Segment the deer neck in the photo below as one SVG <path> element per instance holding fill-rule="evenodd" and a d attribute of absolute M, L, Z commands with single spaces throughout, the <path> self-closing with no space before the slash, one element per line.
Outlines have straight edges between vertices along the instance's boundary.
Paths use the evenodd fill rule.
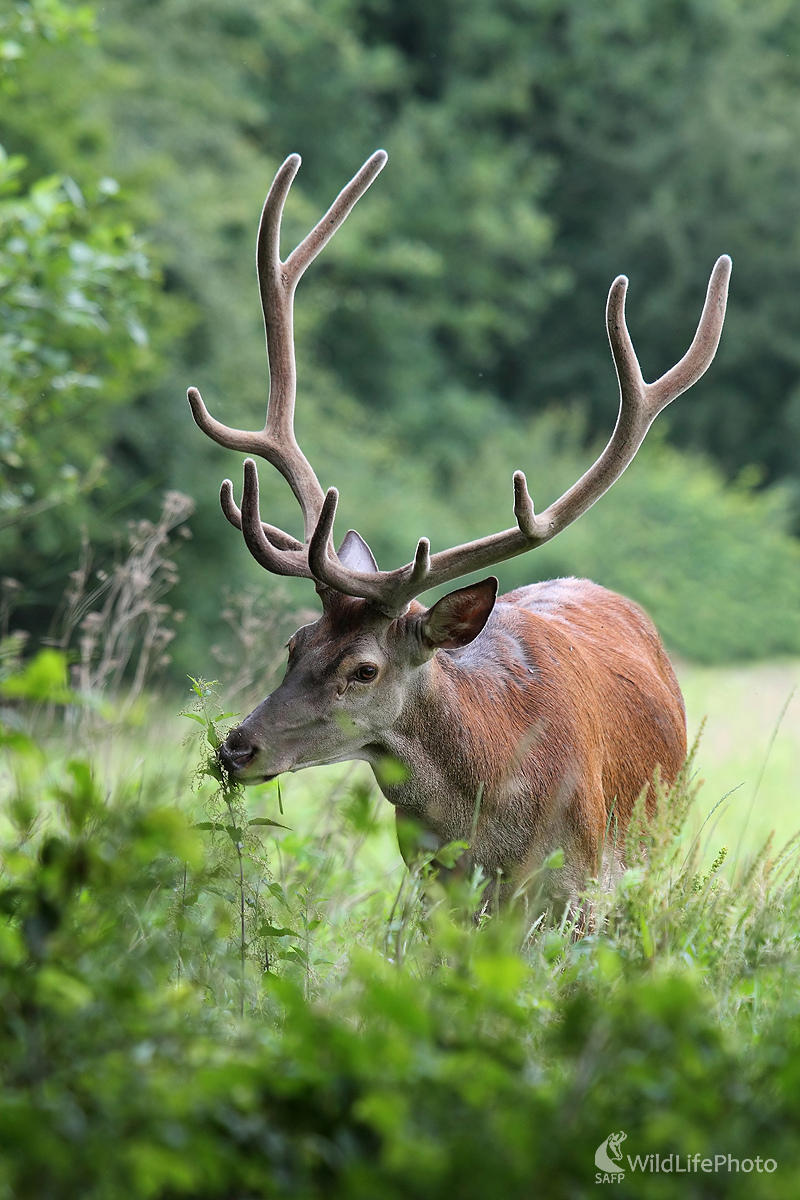
<path fill-rule="evenodd" d="M 515 716 L 524 687 L 526 719 L 531 717 L 530 678 L 500 677 L 489 645 L 480 654 L 439 652 L 418 671 L 418 676 L 397 721 L 382 736 L 377 754 L 371 756 L 381 791 L 398 810 L 417 819 L 446 841 L 468 838 L 478 804 L 491 807 L 508 786 L 520 767 Z M 406 773 L 400 781 L 387 782 L 379 761 L 382 755 L 396 761 Z"/>

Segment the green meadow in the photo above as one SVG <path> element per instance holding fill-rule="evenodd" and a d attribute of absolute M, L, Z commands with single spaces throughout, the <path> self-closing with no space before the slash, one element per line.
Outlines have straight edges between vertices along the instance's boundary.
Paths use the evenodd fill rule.
<path fill-rule="evenodd" d="M 696 764 L 697 778 L 703 782 L 697 802 L 697 817 L 704 819 L 719 804 L 703 833 L 715 854 L 718 845 L 726 844 L 731 851 L 755 852 L 771 834 L 781 844 L 800 830 L 800 661 L 790 661 L 718 668 L 695 667 L 679 663 L 678 674 L 686 703 L 689 741 L 700 735 Z"/>

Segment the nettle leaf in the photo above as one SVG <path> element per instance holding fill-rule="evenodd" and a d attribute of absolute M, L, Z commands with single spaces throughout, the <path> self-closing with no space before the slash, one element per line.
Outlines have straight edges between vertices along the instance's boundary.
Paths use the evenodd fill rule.
<path fill-rule="evenodd" d="M 289 911 L 291 911 L 291 907 L 287 899 L 283 889 L 278 883 L 267 883 L 267 890 Z"/>
<path fill-rule="evenodd" d="M 194 829 L 227 833 L 231 840 L 236 844 L 242 841 L 243 837 L 243 830 L 233 825 L 210 821 L 196 822 L 190 827 Z"/>
<path fill-rule="evenodd" d="M 287 951 L 278 952 L 278 958 L 284 960 L 297 962 L 303 966 L 309 966 L 309 960 L 307 954 L 297 946 Z"/>
<path fill-rule="evenodd" d="M 434 856 L 435 861 L 446 868 L 450 869 L 454 867 L 462 856 L 465 851 L 469 849 L 469 843 L 464 841 L 453 841 L 440 848 Z"/>
<path fill-rule="evenodd" d="M 248 821 L 248 826 L 269 826 L 291 831 L 290 828 L 282 824 L 266 818 L 253 818 Z"/>
<path fill-rule="evenodd" d="M 282 937 L 286 936 L 297 937 L 302 936 L 297 932 L 285 927 L 277 927 L 267 924 L 262 924 L 258 930 L 258 935 L 264 937 Z"/>

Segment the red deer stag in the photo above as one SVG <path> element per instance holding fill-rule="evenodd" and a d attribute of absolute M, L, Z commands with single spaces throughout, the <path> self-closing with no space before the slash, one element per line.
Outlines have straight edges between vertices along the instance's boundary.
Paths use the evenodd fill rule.
<path fill-rule="evenodd" d="M 552 899 L 567 901 L 597 872 L 609 879 L 620 865 L 618 853 L 603 850 L 611 811 L 619 834 L 624 831 L 636 799 L 660 765 L 663 780 L 673 781 L 686 754 L 685 717 L 680 689 L 653 624 L 637 605 L 589 581 L 568 578 L 526 586 L 497 599 L 495 577 L 453 591 L 427 609 L 414 599 L 427 590 L 526 552 L 553 538 L 597 501 L 630 464 L 656 414 L 701 377 L 713 359 L 721 335 L 731 263 L 726 255 L 716 262 L 693 344 L 681 360 L 654 383 L 645 384 L 624 320 L 626 277 L 614 280 L 607 302 L 607 329 L 620 387 L 620 409 L 613 435 L 597 461 L 565 494 L 536 516 L 523 472 L 513 475 L 515 527 L 431 555 L 428 539 L 421 538 L 412 562 L 394 571 L 380 571 L 366 542 L 351 529 L 336 552 L 332 538 L 338 495 L 333 487 L 325 495 L 293 432 L 296 378 L 293 338 L 293 297 L 299 278 L 383 168 L 387 155 L 379 150 L 369 159 L 304 241 L 282 262 L 278 245 L 283 207 L 301 160 L 292 154 L 278 171 L 264 206 L 257 239 L 257 270 L 266 329 L 271 384 L 265 428 L 257 433 L 232 429 L 212 418 L 196 388 L 187 393 L 194 418 L 201 430 L 223 447 L 258 455 L 281 471 L 301 507 L 305 529 L 303 542 L 261 520 L 256 463 L 246 458 L 241 511 L 235 504 L 231 481 L 222 483 L 221 506 L 257 561 L 271 573 L 312 579 L 322 603 L 323 616 L 291 637 L 285 680 L 228 737 L 218 753 L 232 779 L 255 784 L 304 767 L 360 758 L 374 765 L 384 795 L 396 808 L 398 824 L 411 817 L 441 843 L 470 840 L 470 860 L 511 888 L 560 846 L 564 852 L 564 868 L 550 872 Z M 379 765 L 389 757 L 404 765 L 403 779 L 386 783 Z"/>

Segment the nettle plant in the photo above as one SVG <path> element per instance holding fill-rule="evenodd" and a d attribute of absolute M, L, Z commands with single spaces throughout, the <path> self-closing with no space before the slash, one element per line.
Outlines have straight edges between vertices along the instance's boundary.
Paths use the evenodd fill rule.
<path fill-rule="evenodd" d="M 317 973 L 347 958 L 338 924 L 343 911 L 364 909 L 358 918 L 387 959 L 400 967 L 417 942 L 430 936 L 430 917 L 439 907 L 469 925 L 488 917 L 488 903 L 495 898 L 500 879 L 489 880 L 479 866 L 461 877 L 452 873 L 471 846 L 467 839 L 439 845 L 414 837 L 403 847 L 406 864 L 394 892 L 344 895 L 361 848 L 381 829 L 375 786 L 357 774 L 329 786 L 321 829 L 300 834 L 286 823 L 280 779 L 273 780 L 248 793 L 241 781 L 226 771 L 217 754 L 235 714 L 221 710 L 215 681 L 191 679 L 193 703 L 181 714 L 196 724 L 201 745 L 193 786 L 202 797 L 203 817 L 191 826 L 207 837 L 207 855 L 200 872 L 184 866 L 173 915 L 179 935 L 178 976 L 183 974 L 183 932 L 191 921 L 203 923 L 197 907 L 202 898 L 216 897 L 231 916 L 229 940 L 238 964 L 237 988 L 242 1012 L 248 995 L 255 1002 L 252 973 L 282 973 L 288 965 L 300 970 L 307 993 Z M 274 806 L 280 819 L 251 815 L 250 804 Z M 563 865 L 563 853 L 558 851 L 544 864 L 542 875 Z M 383 768 L 388 778 L 402 771 L 402 767 L 388 758 Z"/>
<path fill-rule="evenodd" d="M 181 714 L 199 725 L 204 748 L 194 780 L 198 791 L 207 779 L 216 784 L 204 796 L 205 819 L 194 823 L 193 827 L 209 836 L 209 852 L 200 875 L 192 874 L 186 865 L 176 907 L 176 921 L 179 932 L 178 973 L 183 973 L 182 940 L 188 909 L 198 901 L 202 892 L 217 896 L 236 910 L 234 941 L 240 970 L 238 983 L 240 1011 L 244 1011 L 248 959 L 268 973 L 278 960 L 297 963 L 305 970 L 311 966 L 307 943 L 309 933 L 319 925 L 319 917 L 309 912 L 308 893 L 295 893 L 291 901 L 284 887 L 272 877 L 270 858 L 265 836 L 272 829 L 288 829 L 284 823 L 262 816 L 250 817 L 243 787 L 221 767 L 216 753 L 235 714 L 220 711 L 216 682 L 192 678 L 193 705 Z M 283 812 L 280 782 L 267 789 L 274 794 L 281 816 Z M 277 922 L 276 911 L 290 924 Z"/>

